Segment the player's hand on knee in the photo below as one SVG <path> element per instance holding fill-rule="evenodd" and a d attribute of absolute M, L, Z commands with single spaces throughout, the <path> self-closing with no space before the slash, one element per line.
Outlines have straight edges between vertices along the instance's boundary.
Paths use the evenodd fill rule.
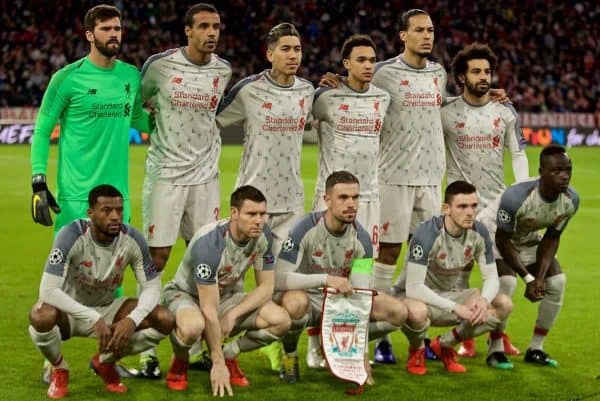
<path fill-rule="evenodd" d="M 107 346 L 108 350 L 118 353 L 125 348 L 128 344 L 136 328 L 135 322 L 129 317 L 126 317 L 111 325 L 112 331 L 112 336 Z"/>
<path fill-rule="evenodd" d="M 99 344 L 99 352 L 104 352 L 108 351 L 108 345 L 112 336 L 112 332 L 110 328 L 103 319 L 99 319 L 92 327 Z"/>
<path fill-rule="evenodd" d="M 470 308 L 465 305 L 457 303 L 454 307 L 453 312 L 460 318 L 464 320 L 471 321 L 473 313 L 472 312 Z"/>
<path fill-rule="evenodd" d="M 535 279 L 536 280 L 529 282 L 531 283 L 526 284 L 525 294 L 524 294 L 526 298 L 530 300 L 531 302 L 535 302 L 539 301 L 543 298 L 544 294 L 544 286 L 542 281 Z M 541 286 L 540 284 L 541 281 Z"/>
<path fill-rule="evenodd" d="M 61 210 L 52 194 L 49 190 L 46 183 L 46 179 L 44 174 L 35 174 L 32 179 L 32 188 L 33 192 L 32 196 L 31 211 L 32 217 L 34 222 L 47 226 L 51 226 L 53 223 L 50 211 L 51 208 L 56 213 L 60 213 Z"/>
<path fill-rule="evenodd" d="M 230 396 L 234 396 L 230 382 L 230 375 L 228 370 L 224 363 L 213 363 L 210 373 L 211 386 L 213 391 L 213 396 L 218 396 L 222 397 L 226 394 Z"/>
<path fill-rule="evenodd" d="M 353 288 L 349 280 L 345 277 L 343 277 L 328 275 L 326 281 L 326 285 L 335 289 L 345 295 L 349 295 L 353 293 Z"/>
<path fill-rule="evenodd" d="M 340 86 L 342 81 L 340 75 L 334 73 L 328 72 L 323 75 L 322 76 L 320 81 L 319 82 L 319 86 L 322 87 L 337 88 Z"/>

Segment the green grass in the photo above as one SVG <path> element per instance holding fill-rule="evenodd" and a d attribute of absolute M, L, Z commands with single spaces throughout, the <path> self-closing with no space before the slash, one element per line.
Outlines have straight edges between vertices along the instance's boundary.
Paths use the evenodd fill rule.
<path fill-rule="evenodd" d="M 512 358 L 516 368 L 509 373 L 487 369 L 483 356 L 463 361 L 469 370 L 467 374 L 458 376 L 446 374 L 439 363 L 428 363 L 430 374 L 424 377 L 410 377 L 400 365 L 373 368 L 377 386 L 365 390 L 364 400 L 404 399 L 409 400 L 583 400 L 600 399 L 600 366 L 598 355 L 600 340 L 600 324 L 595 315 L 600 304 L 597 291 L 600 280 L 598 241 L 594 228 L 600 225 L 600 189 L 595 175 L 600 167 L 600 149 L 576 148 L 569 151 L 574 163 L 573 185 L 579 192 L 582 200 L 579 212 L 570 224 L 561 241 L 559 257 L 568 279 L 564 308 L 546 343 L 546 349 L 561 363 L 557 369 L 526 366 L 520 358 Z M 0 400 L 37 400 L 45 398 L 46 385 L 40 381 L 41 357 L 31 343 L 27 331 L 27 313 L 37 297 L 42 268 L 52 242 L 52 230 L 32 223 L 29 210 L 30 194 L 29 148 L 24 146 L 0 146 L 0 209 L 2 213 L 0 236 L 1 266 L 4 277 L 0 284 L 2 334 L 0 338 Z M 191 372 L 189 390 L 181 394 L 170 393 L 162 382 L 151 382 L 140 380 L 125 380 L 130 389 L 127 395 L 118 396 L 105 393 L 99 379 L 90 374 L 87 366 L 96 344 L 93 340 L 76 339 L 65 342 L 63 350 L 71 369 L 69 400 L 94 400 L 115 399 L 143 401 L 205 399 L 209 394 L 209 376 L 203 372 Z M 247 400 L 325 399 L 329 400 L 346 399 L 343 390 L 349 386 L 331 377 L 328 372 L 307 370 L 303 360 L 306 340 L 301 339 L 301 383 L 291 387 L 283 385 L 267 368 L 267 363 L 255 352 L 241 355 L 240 362 L 252 382 L 252 388 L 236 389 L 236 398 Z M 528 343 L 537 308 L 522 297 L 523 285 L 519 283 L 515 299 L 515 310 L 509 322 L 509 331 L 517 345 L 524 351 Z M 132 224 L 141 226 L 141 193 L 146 147 L 131 147 L 131 164 Z M 222 211 L 229 212 L 227 203 L 237 172 L 241 148 L 237 146 L 226 146 L 221 158 Z M 307 209 L 311 203 L 316 174 L 317 159 L 315 146 L 306 146 L 303 155 L 303 168 Z M 184 249 L 181 240 L 174 249 L 165 274 L 165 281 L 173 276 Z M 406 340 L 398 333 L 392 336 L 396 353 L 402 362 L 406 357 Z M 171 351 L 169 342 L 164 340 L 159 349 L 163 372 L 167 369 Z M 528 148 L 531 171 L 535 171 L 539 149 Z M 56 147 L 52 147 L 49 177 L 55 177 Z M 125 292 L 134 295 L 133 275 L 126 277 Z M 478 339 L 478 352 L 485 353 L 485 340 Z M 126 362 L 136 364 L 136 358 L 128 358 Z"/>

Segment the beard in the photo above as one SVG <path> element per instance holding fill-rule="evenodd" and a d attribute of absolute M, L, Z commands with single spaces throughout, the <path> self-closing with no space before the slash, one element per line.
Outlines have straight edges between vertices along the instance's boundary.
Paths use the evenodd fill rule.
<path fill-rule="evenodd" d="M 94 43 L 98 51 L 104 56 L 109 58 L 116 57 L 119 53 L 121 49 L 121 43 L 116 40 L 110 40 L 104 43 L 102 43 L 94 37 Z M 115 47 L 109 47 L 109 45 L 115 43 L 118 45 Z"/>
<path fill-rule="evenodd" d="M 467 80 L 465 80 L 465 86 L 468 91 L 473 95 L 477 97 L 481 97 L 487 94 L 490 88 L 490 86 L 489 82 L 486 82 L 486 85 L 480 85 L 484 82 L 478 82 L 480 83 L 473 84 Z"/>

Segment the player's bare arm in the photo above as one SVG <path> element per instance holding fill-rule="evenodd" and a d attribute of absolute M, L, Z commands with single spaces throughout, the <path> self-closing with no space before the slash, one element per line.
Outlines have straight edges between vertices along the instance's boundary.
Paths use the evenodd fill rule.
<path fill-rule="evenodd" d="M 213 395 L 220 394 L 224 394 L 225 390 L 231 395 L 231 387 L 229 383 L 229 372 L 225 364 L 224 356 L 221 347 L 222 333 L 218 318 L 219 291 L 217 283 L 212 285 L 197 285 L 198 293 L 200 301 L 200 308 L 205 320 L 205 328 L 204 335 L 209 349 L 212 362 L 211 372 L 210 376 Z"/>
<path fill-rule="evenodd" d="M 495 240 L 496 245 L 505 262 L 508 264 L 511 269 L 521 277 L 525 277 L 529 273 L 522 261 L 516 248 L 511 240 L 511 235 L 500 229 L 498 229 L 496 233 Z"/>

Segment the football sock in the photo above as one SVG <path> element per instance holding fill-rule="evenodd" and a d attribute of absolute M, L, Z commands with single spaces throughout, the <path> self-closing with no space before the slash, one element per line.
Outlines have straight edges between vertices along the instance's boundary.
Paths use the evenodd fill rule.
<path fill-rule="evenodd" d="M 309 327 L 308 329 L 307 327 L 308 345 L 308 349 L 316 349 L 320 348 L 321 343 L 320 338 L 320 327 Z"/>
<path fill-rule="evenodd" d="M 402 326 L 401 330 L 405 335 L 409 343 L 409 347 L 412 349 L 416 349 L 422 347 L 424 344 L 424 340 L 427 336 L 427 331 L 431 322 L 428 319 L 425 326 L 421 328 L 412 328 L 406 323 Z"/>
<path fill-rule="evenodd" d="M 183 360 L 187 360 L 189 356 L 190 352 L 191 346 L 182 341 L 178 335 L 176 329 L 171 332 L 169 336 L 173 351 L 174 355 L 179 359 Z M 155 348 L 152 349 L 155 350 Z"/>
<path fill-rule="evenodd" d="M 125 350 L 121 356 L 128 355 L 134 355 L 153 347 L 156 347 L 161 340 L 167 336 L 152 328 L 148 328 L 135 332 L 132 336 L 129 343 L 125 348 Z"/>
<path fill-rule="evenodd" d="M 389 333 L 399 329 L 400 327 L 385 321 L 377 321 L 373 322 L 370 322 L 368 328 L 368 339 L 373 340 L 379 338 Z M 386 336 L 388 340 L 389 342 L 389 336 Z"/>
<path fill-rule="evenodd" d="M 61 336 L 59 327 L 56 324 L 49 332 L 38 332 L 31 324 L 29 327 L 29 333 L 32 341 L 42 354 L 51 364 L 56 365 L 62 358 L 60 350 L 61 346 Z"/>
<path fill-rule="evenodd" d="M 302 332 L 308 323 L 309 317 L 308 313 L 300 319 L 292 320 L 292 324 L 290 330 L 283 336 L 281 340 L 284 348 L 284 352 L 288 353 L 295 352 L 297 348 L 298 340 Z"/>
<path fill-rule="evenodd" d="M 451 331 L 444 334 L 440 337 L 440 344 L 447 347 L 453 347 L 461 341 L 479 336 L 484 333 L 497 329 L 502 323 L 499 319 L 489 314 L 488 313 L 486 322 L 473 327 L 468 321 L 464 320 Z"/>
<path fill-rule="evenodd" d="M 233 359 L 241 352 L 247 352 L 267 345 L 275 341 L 278 341 L 280 337 L 274 335 L 266 329 L 250 330 L 235 340 L 225 345 L 223 349 L 223 354 L 226 359 Z"/>
<path fill-rule="evenodd" d="M 377 290 L 389 294 L 390 292 L 392 279 L 396 269 L 396 265 L 389 265 L 378 262 L 375 262 L 373 268 L 373 274 L 372 278 L 373 284 L 373 288 Z"/>
<path fill-rule="evenodd" d="M 546 335 L 553 325 L 559 313 L 562 306 L 564 292 L 566 281 L 566 277 L 564 273 L 545 278 L 545 294 L 538 307 L 538 314 L 534 331 L 529 348 L 534 349 L 543 349 L 543 345 Z"/>

